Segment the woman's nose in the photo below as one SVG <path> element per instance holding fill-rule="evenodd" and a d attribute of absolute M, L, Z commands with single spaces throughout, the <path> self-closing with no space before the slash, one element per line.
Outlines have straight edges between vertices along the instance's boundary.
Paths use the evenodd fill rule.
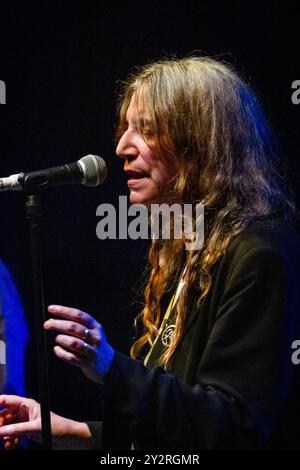
<path fill-rule="evenodd" d="M 138 150 L 131 135 L 127 130 L 122 136 L 120 139 L 116 148 L 116 155 L 122 158 L 126 158 L 130 157 L 133 158 L 137 156 L 138 154 Z"/>

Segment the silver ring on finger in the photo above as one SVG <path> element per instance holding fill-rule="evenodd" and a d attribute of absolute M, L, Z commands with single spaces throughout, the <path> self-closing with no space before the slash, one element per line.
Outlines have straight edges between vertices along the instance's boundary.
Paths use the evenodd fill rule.
<path fill-rule="evenodd" d="M 84 341 L 83 340 L 82 347 L 82 353 L 86 355 L 87 353 L 88 355 L 89 349 L 89 344 Z"/>
<path fill-rule="evenodd" d="M 85 328 L 84 333 L 82 339 L 85 343 L 86 342 L 89 336 L 90 332 L 88 328 Z"/>

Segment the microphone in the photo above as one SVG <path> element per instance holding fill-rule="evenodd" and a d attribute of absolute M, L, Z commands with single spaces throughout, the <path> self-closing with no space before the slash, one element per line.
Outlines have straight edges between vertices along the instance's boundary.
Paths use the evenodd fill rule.
<path fill-rule="evenodd" d="M 0 178 L 0 191 L 14 190 L 16 191 L 39 190 L 43 190 L 52 186 L 74 184 L 81 184 L 86 186 L 93 187 L 100 185 L 106 178 L 107 174 L 106 162 L 100 156 L 88 154 L 76 162 L 33 172 L 15 174 L 4 178 Z"/>

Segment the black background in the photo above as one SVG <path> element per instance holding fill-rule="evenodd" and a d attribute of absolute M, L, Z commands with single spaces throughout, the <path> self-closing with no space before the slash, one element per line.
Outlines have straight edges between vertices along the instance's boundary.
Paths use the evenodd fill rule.
<path fill-rule="evenodd" d="M 119 195 L 127 195 L 126 179 L 122 174 L 123 163 L 115 157 L 113 140 L 118 83 L 136 65 L 175 54 L 179 57 L 197 51 L 228 61 L 250 82 L 260 98 L 280 143 L 281 158 L 294 190 L 298 205 L 300 198 L 299 190 L 300 172 L 298 152 L 299 140 L 300 106 L 291 104 L 292 82 L 300 78 L 297 16 L 295 6 L 286 2 L 280 8 L 276 3 L 187 1 L 179 4 L 167 1 L 93 2 L 57 2 L 0 4 L 0 79 L 7 83 L 7 104 L 0 107 L 0 175 L 5 176 L 22 171 L 31 171 L 74 161 L 89 153 L 99 154 L 106 159 L 109 175 L 105 183 L 95 190 L 77 186 L 51 189 L 44 196 L 44 259 L 46 304 L 55 303 L 78 307 L 94 315 L 103 324 L 111 344 L 117 349 L 127 352 L 133 335 L 132 320 L 139 310 L 139 289 L 145 264 L 147 243 L 127 240 L 98 240 L 96 236 L 96 208 L 102 201 L 117 205 Z M 10 193 L 0 194 L 1 248 L 0 255 L 10 268 L 22 296 L 31 332 L 26 371 L 28 396 L 37 397 L 36 351 L 31 299 L 31 278 L 22 194 Z M 50 357 L 51 405 L 56 412 L 75 419 L 97 419 L 100 415 L 99 400 L 101 388 L 88 382 L 79 371 L 57 360 L 51 350 L 54 338 L 49 335 Z"/>

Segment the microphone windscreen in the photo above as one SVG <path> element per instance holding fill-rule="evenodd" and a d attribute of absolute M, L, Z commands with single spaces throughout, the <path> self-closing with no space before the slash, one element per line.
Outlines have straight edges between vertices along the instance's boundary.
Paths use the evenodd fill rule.
<path fill-rule="evenodd" d="M 97 186 L 101 184 L 105 180 L 107 176 L 107 168 L 104 159 L 99 156 L 90 154 L 81 158 L 77 163 L 79 163 L 82 169 L 84 176 L 82 184 L 88 186 Z"/>

